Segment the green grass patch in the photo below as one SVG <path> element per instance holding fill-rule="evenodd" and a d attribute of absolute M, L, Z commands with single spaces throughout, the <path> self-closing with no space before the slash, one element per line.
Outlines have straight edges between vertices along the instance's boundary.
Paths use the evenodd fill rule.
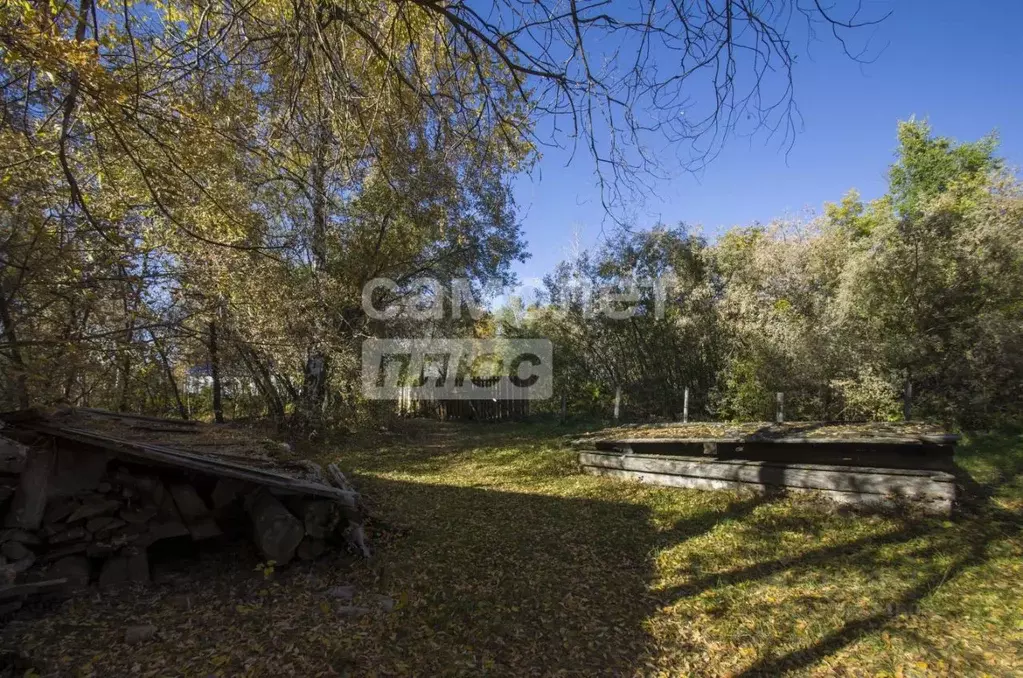
<path fill-rule="evenodd" d="M 543 424 L 457 425 L 417 421 L 398 434 L 382 431 L 318 447 L 322 461 L 338 461 L 358 485 L 372 512 L 371 537 L 375 553 L 369 562 L 335 552 L 313 563 L 294 563 L 265 577 L 256 554 L 226 550 L 157 577 L 152 588 L 115 595 L 90 593 L 59 604 L 59 609 L 25 610 L 0 633 L 0 648 L 22 654 L 44 675 L 565 676 L 694 675 L 1023 676 L 1023 513 L 1019 506 L 1023 443 L 1016 432 L 967 437 L 959 457 L 962 486 L 970 493 L 949 519 L 900 513 L 866 514 L 842 509 L 812 496 L 768 497 L 751 494 L 659 488 L 580 474 L 564 440 L 571 430 Z M 397 610 L 354 616 L 342 613 L 325 591 L 340 584 L 355 584 L 355 606 L 372 605 L 373 595 L 383 593 L 397 601 Z M 159 630 L 152 642 L 128 647 L 124 642 L 125 626 L 152 622 Z"/>
<path fill-rule="evenodd" d="M 774 498 L 742 493 L 673 490 L 581 475 L 564 443 L 566 431 L 554 426 L 429 424 L 416 434 L 343 450 L 339 460 L 353 472 L 381 521 L 395 530 L 378 555 L 388 590 L 409 603 L 386 622 L 367 622 L 368 645 L 346 649 L 384 670 L 413 666 L 423 675 L 492 672 L 496 674 L 795 675 L 1018 675 L 1023 668 L 1023 580 L 1020 500 L 1023 438 L 1008 434 L 968 437 L 962 449 L 963 480 L 972 497 L 949 519 L 899 514 L 861 514 L 806 495 Z"/>

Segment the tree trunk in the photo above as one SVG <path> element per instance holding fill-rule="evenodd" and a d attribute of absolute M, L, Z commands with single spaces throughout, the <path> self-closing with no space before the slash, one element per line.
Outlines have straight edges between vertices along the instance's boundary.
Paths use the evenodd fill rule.
<path fill-rule="evenodd" d="M 300 424 L 315 429 L 322 418 L 324 405 L 327 389 L 327 378 L 328 360 L 327 356 L 321 353 L 311 353 L 307 359 L 304 371 L 302 391 L 300 401 Z"/>
<path fill-rule="evenodd" d="M 222 400 L 222 388 L 219 365 L 218 354 L 216 323 L 211 320 L 209 328 L 209 342 L 210 368 L 212 380 L 212 390 L 214 419 L 216 423 L 224 423 Z"/>
<path fill-rule="evenodd" d="M 273 382 L 272 377 L 254 350 L 239 343 L 237 347 L 239 354 L 249 371 L 257 388 L 260 392 L 267 404 L 269 412 L 277 419 L 282 419 L 284 415 L 284 405 Z"/>
<path fill-rule="evenodd" d="M 8 356 L 12 366 L 15 399 L 19 408 L 26 409 L 30 406 L 30 399 L 28 387 L 26 366 L 18 343 L 11 317 L 5 290 L 0 284 L 0 323 L 3 327 L 3 337 L 10 347 L 8 351 Z"/>
<path fill-rule="evenodd" d="M 171 387 L 179 412 L 180 417 L 184 420 L 189 420 L 188 410 L 181 397 L 180 391 L 166 352 L 162 344 L 157 338 L 153 331 L 149 330 L 151 338 L 164 366 L 166 376 Z"/>

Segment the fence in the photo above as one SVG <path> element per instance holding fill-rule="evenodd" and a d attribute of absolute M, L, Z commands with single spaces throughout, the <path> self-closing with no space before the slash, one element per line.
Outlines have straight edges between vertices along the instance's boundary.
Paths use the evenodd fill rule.
<path fill-rule="evenodd" d="M 443 420 L 456 419 L 483 421 L 495 421 L 521 419 L 530 415 L 530 401 L 523 399 L 512 399 L 502 391 L 512 389 L 509 383 L 506 387 L 499 386 L 496 397 L 489 399 L 455 400 L 449 399 L 418 398 L 414 393 L 411 386 L 401 386 L 396 403 L 397 414 L 406 417 L 429 417 Z"/>
<path fill-rule="evenodd" d="M 396 401 L 396 409 L 399 416 L 436 418 L 441 420 L 456 419 L 483 421 L 513 420 L 528 417 L 531 413 L 530 401 L 510 398 L 500 392 L 493 399 L 455 400 L 420 398 L 415 396 L 411 386 L 404 386 L 401 390 Z M 764 405 L 764 415 L 771 414 L 767 419 L 780 423 L 792 419 L 792 413 L 797 417 L 802 409 L 801 402 L 806 396 L 800 393 L 775 392 L 770 394 Z M 682 422 L 707 418 L 707 413 L 693 404 L 702 400 L 687 387 L 678 396 L 678 407 L 670 408 L 672 417 Z M 628 393 L 621 387 L 617 387 L 614 392 L 612 409 L 609 413 L 615 421 L 629 420 Z M 553 398 L 550 404 L 542 404 L 538 411 L 557 412 L 562 420 L 569 415 L 568 399 L 562 394 Z M 902 399 L 904 420 L 911 420 L 913 399 L 912 388 L 907 384 Z"/>

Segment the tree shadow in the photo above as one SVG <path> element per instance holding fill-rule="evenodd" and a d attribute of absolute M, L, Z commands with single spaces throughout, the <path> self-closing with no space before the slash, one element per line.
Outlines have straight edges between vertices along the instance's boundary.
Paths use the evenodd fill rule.
<path fill-rule="evenodd" d="M 923 602 L 943 585 L 954 580 L 965 572 L 984 564 L 988 558 L 988 549 L 996 541 L 1008 535 L 1002 530 L 996 527 L 971 532 L 969 536 L 952 545 L 953 561 L 946 569 L 923 578 L 888 604 L 883 612 L 874 613 L 846 623 L 807 647 L 775 656 L 763 656 L 738 676 L 775 676 L 785 672 L 809 667 L 870 634 L 885 629 L 902 616 L 916 613 Z M 928 535 L 931 530 L 909 528 L 883 537 L 862 540 L 853 547 L 857 550 L 846 563 L 868 572 L 878 565 L 878 551 L 882 546 Z M 822 549 L 806 557 L 777 568 L 769 566 L 754 568 L 750 571 L 733 573 L 729 578 L 729 584 L 766 576 L 773 571 L 810 565 L 823 559 L 837 558 L 843 549 Z M 917 559 L 928 558 L 947 553 L 949 544 L 930 546 L 913 552 L 910 557 Z"/>
<path fill-rule="evenodd" d="M 751 590 L 745 585 L 786 574 L 810 580 L 827 572 L 859 581 L 906 571 L 907 578 L 887 592 L 870 594 L 874 605 L 865 612 L 850 607 L 848 621 L 836 623 L 807 645 L 791 649 L 798 638 L 791 634 L 763 642 L 741 675 L 774 675 L 807 668 L 914 613 L 935 591 L 989 560 L 992 545 L 1021 534 L 1021 516 L 989 502 L 998 489 L 993 483 L 979 484 L 964 469 L 956 468 L 964 501 L 949 521 L 897 511 L 886 515 L 891 530 L 700 576 L 668 590 L 652 590 L 661 576 L 656 568 L 657 554 L 707 534 L 725 521 L 750 522 L 740 527 L 778 531 L 833 532 L 823 512 L 815 523 L 813 511 L 750 518 L 759 507 L 776 500 L 776 494 L 745 494 L 725 505 L 696 512 L 666 529 L 656 529 L 650 503 L 506 492 L 493 489 L 418 484 L 371 477 L 359 479 L 369 497 L 385 497 L 396 520 L 409 523 L 407 542 L 389 556 L 403 572 L 398 579 L 424 600 L 419 621 L 443 634 L 457 646 L 478 648 L 473 660 L 484 666 L 491 660 L 501 673 L 642 674 L 658 651 L 648 623 L 666 607 L 711 590 Z M 448 649 L 434 652 L 424 661 L 419 649 L 410 649 L 409 660 L 425 673 L 444 673 L 456 659 Z M 1007 462 L 998 482 L 1011 482 L 1023 469 Z M 762 546 L 773 539 L 766 530 L 754 538 Z M 780 538 L 768 546 L 784 552 Z"/>
<path fill-rule="evenodd" d="M 726 587 L 739 587 L 785 573 L 797 575 L 828 567 L 869 577 L 887 569 L 912 571 L 912 565 L 951 556 L 951 562 L 945 567 L 919 579 L 915 584 L 893 596 L 883 611 L 866 615 L 848 622 L 804 648 L 781 653 L 773 653 L 770 647 L 761 649 L 759 658 L 737 676 L 772 676 L 812 666 L 870 634 L 887 628 L 902 616 L 914 614 L 929 596 L 964 573 L 988 562 L 991 546 L 1005 539 L 1016 538 L 1023 533 L 1023 515 L 994 506 L 988 501 L 997 488 L 977 484 L 967 472 L 957 467 L 957 476 L 966 495 L 951 522 L 904 514 L 896 530 L 807 551 L 794 556 L 759 562 L 749 566 L 712 574 L 663 591 L 662 605 L 669 606 L 683 598 Z M 894 556 L 889 548 L 909 544 L 920 540 L 920 547 L 906 550 Z M 950 533 L 950 525 L 961 528 Z"/>
<path fill-rule="evenodd" d="M 663 547 L 703 535 L 723 520 L 742 519 L 767 499 L 763 496 L 744 497 L 720 509 L 702 511 L 661 531 L 655 527 L 650 508 L 646 504 L 585 498 L 570 498 L 443 485 L 420 484 L 366 476 L 358 480 L 368 496 L 386 497 L 385 518 L 404 522 L 404 537 L 383 551 L 391 592 L 406 591 L 416 602 L 401 625 L 405 628 L 430 628 L 429 639 L 443 636 L 446 641 L 427 652 L 415 632 L 402 635 L 403 653 L 421 675 L 442 675 L 463 660 L 509 674 L 623 675 L 642 671 L 643 660 L 655 650 L 644 623 L 657 612 L 661 597 L 650 588 L 655 579 L 655 556 Z M 458 658 L 453 648 L 473 648 L 469 656 Z"/>

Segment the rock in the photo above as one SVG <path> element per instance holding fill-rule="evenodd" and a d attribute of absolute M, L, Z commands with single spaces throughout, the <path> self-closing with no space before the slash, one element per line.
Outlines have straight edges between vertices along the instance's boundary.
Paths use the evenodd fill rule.
<path fill-rule="evenodd" d="M 325 542 L 321 539 L 312 539 L 307 536 L 301 542 L 297 550 L 297 556 L 302 560 L 309 561 L 317 558 L 325 552 L 326 546 Z"/>
<path fill-rule="evenodd" d="M 88 559 L 83 556 L 72 555 L 60 559 L 50 567 L 48 574 L 52 579 L 63 578 L 68 580 L 67 587 L 69 591 L 88 587 L 90 580 L 90 568 Z"/>
<path fill-rule="evenodd" d="M 322 539 L 328 536 L 337 527 L 340 517 L 333 502 L 325 500 L 314 500 L 305 502 L 302 513 L 306 534 L 315 538 Z"/>
<path fill-rule="evenodd" d="M 66 522 L 70 524 L 85 519 L 112 514 L 121 507 L 121 503 L 116 499 L 91 498 L 76 510 L 67 518 Z"/>
<path fill-rule="evenodd" d="M 24 470 L 29 450 L 28 446 L 0 435 L 0 473 L 8 473 L 19 474 Z"/>
<path fill-rule="evenodd" d="M 20 542 L 16 541 L 9 541 L 4 543 L 0 547 L 0 553 L 10 561 L 17 561 L 33 555 L 31 551 Z"/>
<path fill-rule="evenodd" d="M 260 489 L 251 495 L 245 503 L 252 522 L 254 541 L 264 557 L 278 564 L 285 564 L 291 560 L 304 536 L 304 525 L 293 515 L 268 490 Z"/>
<path fill-rule="evenodd" d="M 47 499 L 48 480 L 54 464 L 54 453 L 52 449 L 44 448 L 30 448 L 13 502 L 5 521 L 5 526 L 33 530 L 41 526 Z"/>
<path fill-rule="evenodd" d="M 127 557 L 127 574 L 128 580 L 134 583 L 145 584 L 150 583 L 150 575 L 149 564 L 146 550 L 132 547 L 121 552 Z"/>
<path fill-rule="evenodd" d="M 16 541 L 25 544 L 36 545 L 41 543 L 39 537 L 33 533 L 20 529 L 7 529 L 0 533 L 0 543 L 4 543 L 10 541 Z"/>
<path fill-rule="evenodd" d="M 87 533 L 84 527 L 78 526 L 61 531 L 54 534 L 49 537 L 48 542 L 51 544 L 56 544 L 84 539 L 87 537 Z"/>
<path fill-rule="evenodd" d="M 124 585 L 128 580 L 128 558 L 121 556 L 116 556 L 105 561 L 102 568 L 99 579 L 99 585 L 103 588 L 115 588 Z"/>
<path fill-rule="evenodd" d="M 369 601 L 373 604 L 386 612 L 390 612 L 394 610 L 396 604 L 394 599 L 389 596 L 374 593 L 368 596 Z"/>
<path fill-rule="evenodd" d="M 125 643 L 132 645 L 144 642 L 153 638 L 157 630 L 156 626 L 152 625 L 138 625 L 126 628 L 124 637 Z"/>
<path fill-rule="evenodd" d="M 330 597 L 348 601 L 352 600 L 355 595 L 356 589 L 354 585 L 342 585 L 329 588 L 326 592 L 326 595 Z"/>

